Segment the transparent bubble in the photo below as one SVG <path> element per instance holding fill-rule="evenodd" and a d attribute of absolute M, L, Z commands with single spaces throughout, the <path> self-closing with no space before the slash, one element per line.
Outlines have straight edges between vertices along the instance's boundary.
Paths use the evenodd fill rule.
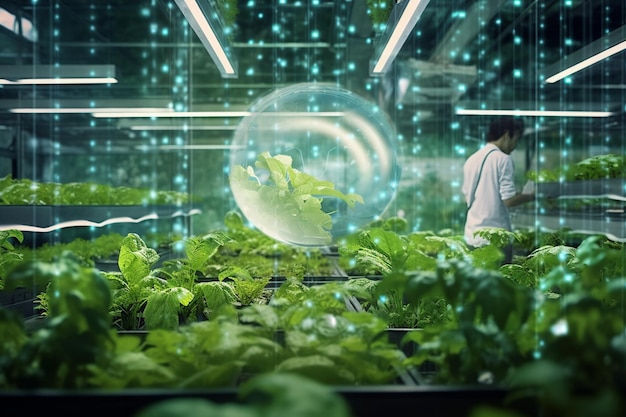
<path fill-rule="evenodd" d="M 395 196 L 400 173 L 394 143 L 396 136 L 384 113 L 373 103 L 349 91 L 332 85 L 304 83 L 277 90 L 256 102 L 250 109 L 250 114 L 243 118 L 235 132 L 230 157 L 229 181 L 236 203 L 246 218 L 263 233 L 285 243 L 309 247 L 330 245 L 338 238 L 354 232 L 366 224 L 381 217 Z"/>

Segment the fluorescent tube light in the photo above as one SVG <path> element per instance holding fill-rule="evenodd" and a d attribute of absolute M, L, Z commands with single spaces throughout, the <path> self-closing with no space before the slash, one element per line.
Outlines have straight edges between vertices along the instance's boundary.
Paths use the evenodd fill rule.
<path fill-rule="evenodd" d="M 43 65 L 33 64 L 31 65 L 10 65 L 0 66 L 0 84 L 5 85 L 66 85 L 89 84 L 113 84 L 118 82 L 115 76 L 115 67 L 112 65 Z"/>
<path fill-rule="evenodd" d="M 128 128 L 131 130 L 140 131 L 175 131 L 179 130 L 188 131 L 194 130 L 207 131 L 221 131 L 236 130 L 238 126 L 234 125 L 226 125 L 222 126 L 214 125 L 178 125 L 172 126 L 156 125 L 132 125 Z"/>
<path fill-rule="evenodd" d="M 21 79 L 12 84 L 27 85 L 69 85 L 92 84 L 114 84 L 118 82 L 117 79 L 110 77 L 104 78 L 53 78 L 45 79 L 41 78 L 35 79 Z"/>
<path fill-rule="evenodd" d="M 535 110 L 492 110 L 470 109 L 459 109 L 455 111 L 457 115 L 469 115 L 508 116 L 554 117 L 608 117 L 612 115 L 612 112 L 595 111 L 557 111 Z"/>
<path fill-rule="evenodd" d="M 568 56 L 562 60 L 544 69 L 546 74 L 554 74 L 545 79 L 545 83 L 554 83 L 588 67 L 622 51 L 626 49 L 626 25 L 593 42 Z"/>
<path fill-rule="evenodd" d="M 19 114 L 79 114 L 92 113 L 95 111 L 101 112 L 101 114 L 126 114 L 131 111 L 138 114 L 143 114 L 143 117 L 150 117 L 150 115 L 156 112 L 167 114 L 168 110 L 161 108 L 98 108 L 91 107 L 87 108 L 13 108 L 9 109 L 9 112 Z M 173 113 L 173 110 L 168 111 Z"/>
<path fill-rule="evenodd" d="M 155 149 L 166 150 L 230 150 L 243 149 L 244 147 L 240 145 L 160 145 L 155 147 L 151 146 L 140 145 L 134 148 L 141 151 L 154 151 Z"/>
<path fill-rule="evenodd" d="M 251 113 L 247 111 L 227 111 L 183 112 L 165 111 L 162 109 L 158 109 L 151 112 L 138 112 L 133 109 L 128 109 L 128 111 L 119 110 L 119 112 L 111 111 L 104 112 L 99 109 L 91 109 L 92 116 L 96 118 L 200 118 L 204 117 L 208 118 L 219 117 L 244 117 L 250 115 Z"/>
<path fill-rule="evenodd" d="M 152 113 L 134 112 L 133 109 L 127 109 L 130 111 L 110 112 L 102 112 L 98 109 L 92 109 L 92 116 L 98 118 L 203 118 L 246 117 L 255 113 L 248 111 L 192 111 L 184 112 L 162 111 L 156 111 Z M 341 117 L 346 114 L 343 112 L 264 112 L 257 115 L 261 117 Z"/>
<path fill-rule="evenodd" d="M 371 75 L 379 75 L 385 73 L 388 69 L 406 40 L 409 34 L 419 19 L 430 0 L 402 0 L 395 5 L 390 16 L 384 35 L 378 41 L 376 47 L 377 55 L 370 67 L 370 71 Z"/>
<path fill-rule="evenodd" d="M 544 80 L 548 83 L 554 83 L 583 69 L 588 67 L 613 55 L 626 49 L 626 41 L 624 41 L 612 47 L 581 62 L 570 67 L 565 70 L 558 73 Z"/>
<path fill-rule="evenodd" d="M 229 56 L 230 48 L 226 39 L 223 35 L 223 27 L 216 13 L 215 7 L 210 6 L 208 0 L 174 0 L 205 48 L 209 53 L 223 77 L 237 77 L 237 72 L 235 66 L 234 60 Z"/>

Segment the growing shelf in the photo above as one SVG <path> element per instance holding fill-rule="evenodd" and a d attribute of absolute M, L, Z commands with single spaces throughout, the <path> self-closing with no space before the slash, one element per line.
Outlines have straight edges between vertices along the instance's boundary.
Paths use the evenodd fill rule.
<path fill-rule="evenodd" d="M 563 214 L 556 213 L 544 214 L 519 210 L 511 211 L 511 219 L 513 227 L 518 228 L 533 228 L 538 227 L 550 231 L 556 231 L 566 228 L 571 230 L 571 232 L 589 235 L 601 234 L 606 236 L 609 240 L 620 242 L 626 242 L 626 216 L 623 210 L 606 211 L 599 213 L 593 213 L 587 212 Z"/>
<path fill-rule="evenodd" d="M 564 182 L 548 182 L 536 184 L 536 191 L 537 195 L 542 196 L 564 198 L 608 198 L 614 200 L 626 201 L 626 178 L 615 178 L 611 179 L 583 180 Z"/>

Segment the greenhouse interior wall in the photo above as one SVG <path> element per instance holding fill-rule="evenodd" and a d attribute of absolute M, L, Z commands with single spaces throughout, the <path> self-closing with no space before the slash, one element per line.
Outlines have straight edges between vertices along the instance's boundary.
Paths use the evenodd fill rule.
<path fill-rule="evenodd" d="M 5 409 L 71 414 L 103 410 L 131 417 L 182 414 L 227 415 L 229 406 L 245 415 L 368 416 L 405 413 L 407 409 L 466 417 L 624 415 L 626 392 L 626 213 L 626 2 L 615 0 L 0 0 L 0 397 Z M 525 123 L 512 158 L 516 193 L 533 192 L 532 200 L 508 209 L 512 229 L 485 229 L 486 247 L 473 248 L 463 237 L 468 208 L 463 191 L 465 161 L 486 144 L 491 121 L 507 115 Z"/>

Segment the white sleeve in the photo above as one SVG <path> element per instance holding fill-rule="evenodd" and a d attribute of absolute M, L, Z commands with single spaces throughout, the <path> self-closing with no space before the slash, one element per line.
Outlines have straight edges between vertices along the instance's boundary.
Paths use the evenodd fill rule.
<path fill-rule="evenodd" d="M 507 158 L 504 158 L 499 175 L 500 191 L 499 189 L 500 197 L 503 201 L 511 198 L 517 194 L 514 181 L 514 166 L 513 162 L 511 158 L 507 156 Z"/>

